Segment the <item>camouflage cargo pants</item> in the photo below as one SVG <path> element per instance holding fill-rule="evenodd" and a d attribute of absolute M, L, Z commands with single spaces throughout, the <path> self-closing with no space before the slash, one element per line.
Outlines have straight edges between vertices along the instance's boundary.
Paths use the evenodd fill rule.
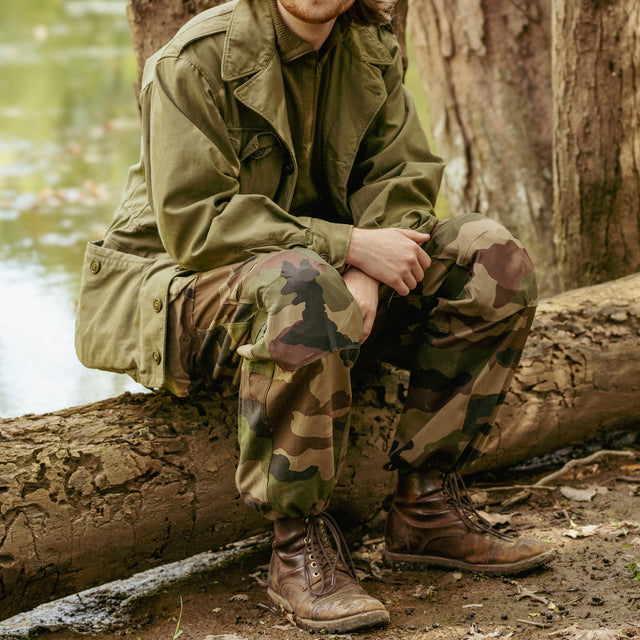
<path fill-rule="evenodd" d="M 310 250 L 296 249 L 256 256 L 248 261 L 184 278 L 176 278 L 171 286 L 167 361 L 169 389 L 179 396 L 226 386 L 239 390 L 238 434 L 240 451 L 236 480 L 243 500 L 269 518 L 315 514 L 325 510 L 337 480 L 347 441 L 351 400 L 350 372 L 361 348 L 362 316 L 340 274 Z M 476 213 L 439 222 L 425 248 L 433 260 L 422 282 L 405 298 L 382 286 L 379 309 L 372 336 L 362 345 L 367 354 L 410 370 L 410 387 L 390 455 L 391 466 L 421 467 L 435 456 L 457 467 L 479 456 L 510 383 L 531 326 L 536 304 L 536 286 L 533 266 L 525 250 L 502 226 Z"/>

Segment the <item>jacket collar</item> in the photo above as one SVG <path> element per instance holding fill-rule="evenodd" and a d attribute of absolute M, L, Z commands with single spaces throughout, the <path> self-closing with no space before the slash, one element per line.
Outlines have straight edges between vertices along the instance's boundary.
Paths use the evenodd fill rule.
<path fill-rule="evenodd" d="M 276 52 L 276 37 L 271 17 L 269 2 L 265 0 L 237 0 L 230 21 L 225 40 L 222 64 L 222 78 L 226 81 L 234 80 L 254 74 L 266 68 Z M 392 63 L 392 56 L 374 35 L 371 28 L 354 27 L 347 30 L 345 42 L 355 57 L 368 64 L 386 66 Z"/>

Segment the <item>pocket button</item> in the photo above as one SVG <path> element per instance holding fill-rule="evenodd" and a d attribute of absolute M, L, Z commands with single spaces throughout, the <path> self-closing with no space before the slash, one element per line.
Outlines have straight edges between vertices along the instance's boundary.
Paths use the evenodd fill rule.
<path fill-rule="evenodd" d="M 96 274 L 100 271 L 101 267 L 101 266 L 100 262 L 96 260 L 92 260 L 90 264 L 90 269 L 91 273 Z"/>

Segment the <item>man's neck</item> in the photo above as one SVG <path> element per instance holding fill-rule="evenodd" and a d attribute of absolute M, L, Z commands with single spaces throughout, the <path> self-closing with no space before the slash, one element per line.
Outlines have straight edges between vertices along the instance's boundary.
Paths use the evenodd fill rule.
<path fill-rule="evenodd" d="M 291 14 L 284 8 L 279 0 L 277 0 L 277 6 L 283 21 L 292 32 L 300 38 L 310 44 L 318 52 L 330 34 L 337 19 L 335 18 L 325 23 L 309 23 L 299 19 Z"/>

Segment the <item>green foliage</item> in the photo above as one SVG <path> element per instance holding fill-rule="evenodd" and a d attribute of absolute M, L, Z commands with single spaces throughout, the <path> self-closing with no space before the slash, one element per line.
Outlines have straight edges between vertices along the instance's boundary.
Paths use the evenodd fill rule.
<path fill-rule="evenodd" d="M 174 634 L 172 640 L 176 640 L 183 632 L 184 631 L 180 629 L 180 625 L 183 611 L 183 601 L 181 595 L 180 598 L 180 611 L 179 616 Z"/>
<path fill-rule="evenodd" d="M 630 559 L 626 567 L 631 571 L 632 579 L 640 581 L 640 559 L 633 554 L 625 554 L 625 557 Z M 632 545 L 628 544 L 623 546 L 623 548 L 631 546 Z"/>

